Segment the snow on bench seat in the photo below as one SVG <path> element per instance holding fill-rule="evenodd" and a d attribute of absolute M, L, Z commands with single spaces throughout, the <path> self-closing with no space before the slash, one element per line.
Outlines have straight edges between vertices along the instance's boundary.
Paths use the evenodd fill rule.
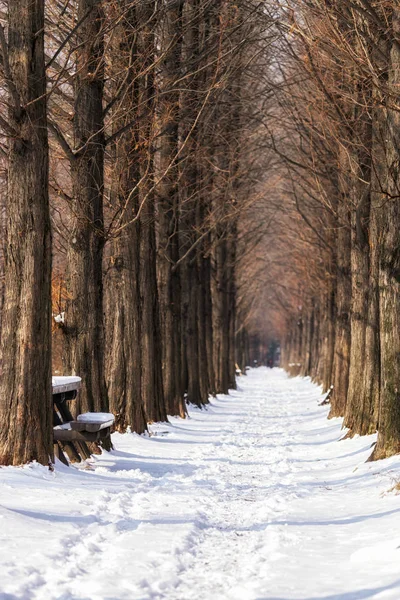
<path fill-rule="evenodd" d="M 104 423 L 109 423 L 111 424 L 106 426 L 111 426 L 114 422 L 114 415 L 111 413 L 91 412 L 87 412 L 89 413 L 84 413 L 77 416 L 77 421 L 82 422 L 99 423 L 103 424 Z"/>
<path fill-rule="evenodd" d="M 75 431 L 87 431 L 91 432 L 98 431 L 109 428 L 113 425 L 114 421 L 114 415 L 110 413 L 85 413 L 77 416 L 77 420 L 71 422 L 71 428 Z"/>

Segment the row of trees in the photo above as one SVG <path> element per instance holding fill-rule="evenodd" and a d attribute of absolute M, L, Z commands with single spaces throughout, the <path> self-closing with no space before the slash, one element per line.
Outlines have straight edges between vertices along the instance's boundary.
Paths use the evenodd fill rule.
<path fill-rule="evenodd" d="M 118 431 L 144 432 L 148 422 L 165 420 L 167 414 L 185 416 L 187 401 L 202 407 L 210 395 L 235 387 L 236 293 L 235 269 L 239 239 L 239 219 L 259 197 L 248 186 L 261 164 L 253 166 L 247 160 L 254 146 L 256 103 L 248 102 L 258 85 L 252 68 L 269 44 L 271 23 L 260 4 L 251 0 L 234 3 L 224 0 L 73 0 L 63 3 L 52 0 L 13 0 L 2 4 L 0 35 L 3 104 L 0 116 L 3 146 L 2 158 L 7 179 L 3 305 L 1 313 L 0 464 L 19 464 L 35 459 L 46 465 L 53 458 L 51 376 L 52 368 L 83 377 L 77 411 L 113 411 Z"/>
<path fill-rule="evenodd" d="M 117 430 L 144 432 L 149 421 L 164 420 L 167 414 L 185 416 L 187 401 L 203 407 L 211 394 L 226 393 L 235 385 L 235 362 L 241 367 L 270 355 L 281 344 L 283 366 L 294 374 L 309 375 L 327 390 L 333 385 L 331 416 L 343 416 L 350 435 L 380 431 L 374 459 L 400 451 L 399 274 L 400 270 L 399 139 L 400 17 L 396 1 L 252 0 L 88 0 L 15 0 L 1 3 L 0 47 L 2 80 L 0 116 L 2 173 L 6 216 L 1 311 L 0 464 L 17 464 L 36 459 L 45 464 L 52 456 L 51 369 L 83 377 L 78 411 L 109 410 L 115 414 Z"/>
<path fill-rule="evenodd" d="M 295 289 L 285 296 L 287 317 L 282 333 L 283 365 L 294 373 L 309 375 L 328 389 L 333 384 L 330 417 L 343 416 L 350 435 L 365 435 L 378 430 L 378 441 L 371 458 L 380 459 L 400 451 L 400 114 L 400 12 L 396 2 L 381 2 L 337 0 L 329 3 L 314 0 L 303 5 L 296 3 L 285 6 L 280 45 L 286 57 L 280 76 L 281 86 L 276 91 L 280 118 L 285 125 L 283 131 L 274 130 L 272 142 L 286 169 L 286 191 L 292 202 L 292 223 L 297 223 L 298 238 L 287 245 L 296 254 L 301 239 L 302 250 L 294 257 Z"/>

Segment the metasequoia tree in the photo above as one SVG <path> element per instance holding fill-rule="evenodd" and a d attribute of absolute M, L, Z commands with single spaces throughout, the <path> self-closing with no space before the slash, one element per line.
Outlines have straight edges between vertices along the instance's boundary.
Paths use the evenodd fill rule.
<path fill-rule="evenodd" d="M 142 397 L 148 421 L 159 421 L 166 420 L 166 410 L 164 398 L 162 375 L 162 349 L 156 269 L 155 206 L 154 144 L 155 118 L 155 22 L 156 1 L 143 3 L 139 3 L 137 9 L 139 30 L 138 35 L 138 51 L 144 63 L 145 75 L 139 79 L 138 135 L 140 184 L 138 185 L 139 203 L 141 208 L 140 221 L 140 277 L 141 317 L 142 389 Z"/>
<path fill-rule="evenodd" d="M 69 299 L 66 310 L 66 357 L 68 368 L 72 373 L 82 375 L 83 383 L 79 396 L 79 405 L 81 410 L 105 410 L 107 406 L 107 394 L 104 375 L 104 341 L 102 291 L 102 260 L 104 244 L 104 223 L 103 208 L 104 174 L 103 71 L 103 55 L 104 51 L 102 31 L 104 24 L 103 8 L 100 0 L 78 0 L 77 19 L 86 18 L 77 32 L 76 71 L 74 83 L 74 116 L 73 123 L 74 149 L 71 158 L 72 206 L 71 241 L 68 248 L 68 289 Z"/>
<path fill-rule="evenodd" d="M 71 53 L 74 57 L 73 90 L 72 145 L 58 123 L 50 122 L 51 131 L 69 159 L 71 187 L 70 208 L 70 234 L 67 252 L 66 298 L 65 321 L 62 325 L 64 337 L 64 365 L 65 371 L 82 377 L 82 385 L 79 396 L 78 411 L 107 410 L 108 403 L 104 372 L 103 276 L 102 265 L 105 239 L 103 206 L 104 184 L 104 160 L 105 144 L 103 106 L 104 72 L 104 29 L 105 23 L 102 2 L 98 0 L 80 0 L 75 4 L 77 25 L 67 39 L 72 38 L 75 44 Z"/>
<path fill-rule="evenodd" d="M 113 39 L 114 58 L 110 66 L 110 77 L 115 81 L 111 90 L 110 111 L 114 142 L 113 161 L 111 168 L 111 191 L 109 211 L 110 225 L 109 230 L 113 246 L 110 252 L 110 262 L 107 272 L 107 342 L 109 346 L 107 369 L 111 408 L 118 414 L 118 427 L 123 431 L 128 426 L 137 431 L 143 431 L 146 421 L 166 420 L 162 375 L 162 352 L 156 268 L 155 211 L 155 147 L 156 115 L 155 108 L 156 98 L 154 82 L 156 61 L 155 50 L 156 6 L 152 3 L 123 2 L 115 4 L 115 18 L 117 25 L 112 35 Z M 116 305 L 119 312 L 112 312 Z"/>
<path fill-rule="evenodd" d="M 310 376 L 331 394 L 330 416 L 343 416 L 349 435 L 379 432 L 374 459 L 400 451 L 399 382 L 399 86 L 400 70 L 399 11 L 395 1 L 373 3 L 357 0 L 268 2 L 212 0 L 111 0 L 77 0 L 60 5 L 55 2 L 41 3 L 18 0 L 8 4 L 8 24 L 0 30 L 1 67 L 8 114 L 0 113 L 2 159 L 7 165 L 7 245 L 4 263 L 5 284 L 1 318 L 2 385 L 0 462 L 14 463 L 36 458 L 45 464 L 51 455 L 50 344 L 50 237 L 48 188 L 51 194 L 55 267 L 64 373 L 82 376 L 79 410 L 113 410 L 118 430 L 145 431 L 148 422 L 166 419 L 167 414 L 186 416 L 186 401 L 203 407 L 211 395 L 235 387 L 235 362 L 243 369 L 250 362 L 271 360 L 281 347 L 281 364 L 293 375 Z M 51 133 L 50 176 L 48 166 L 47 127 Z M 41 432 L 27 445 L 27 430 Z"/>
<path fill-rule="evenodd" d="M 201 321 L 201 285 L 196 243 L 201 232 L 202 207 L 200 174 L 198 167 L 198 159 L 200 151 L 199 127 L 198 123 L 202 100 L 202 80 L 200 76 L 201 36 L 202 17 L 205 3 L 200 0 L 185 4 L 183 13 L 185 32 L 183 39 L 183 59 L 187 67 L 188 72 L 181 100 L 182 137 L 186 141 L 181 153 L 179 178 L 182 183 L 180 201 L 181 208 L 180 251 L 186 258 L 180 266 L 182 278 L 183 346 L 184 351 L 183 358 L 185 366 L 187 401 L 200 406 L 208 402 L 208 392 L 202 384 L 207 376 L 207 359 L 202 335 L 203 325 Z"/>
<path fill-rule="evenodd" d="M 51 337 L 51 242 L 48 188 L 48 153 L 44 40 L 44 1 L 19 0 L 8 3 L 7 40 L 5 28 L 0 24 L 0 41 L 3 77 L 7 87 L 8 118 L 1 117 L 0 124 L 8 140 L 8 182 L 6 207 L 7 217 L 6 233 L 7 245 L 5 260 L 5 293 L 2 318 L 1 352 L 0 451 L 0 464 L 19 464 L 35 460 L 47 465 L 52 457 Z"/>
<path fill-rule="evenodd" d="M 71 214 L 72 236 L 68 242 L 67 257 L 65 321 L 62 325 L 65 341 L 64 372 L 82 373 L 83 383 L 81 406 L 87 409 L 105 409 L 108 405 L 107 391 L 105 383 L 105 362 L 109 376 L 108 391 L 112 394 L 111 405 L 117 416 L 117 426 L 122 430 L 129 426 L 142 432 L 146 420 L 159 420 L 165 418 L 161 376 L 161 358 L 155 262 L 155 245 L 153 160 L 154 98 L 154 51 L 155 7 L 150 2 L 140 5 L 136 2 L 114 2 L 105 8 L 101 2 L 78 3 L 75 24 L 66 38 L 75 41 L 67 54 L 76 57 L 76 67 L 72 69 L 68 61 L 64 73 L 67 85 L 70 78 L 74 81 L 73 132 L 75 147 L 71 148 L 68 142 L 68 121 L 63 123 L 65 129 L 52 123 L 52 132 L 70 160 L 71 191 L 68 204 Z M 108 290 L 107 341 L 111 349 L 105 361 L 103 310 L 103 250 L 108 239 L 114 244 L 113 252 L 107 249 L 109 261 L 107 286 Z M 107 232 L 104 223 L 104 197 L 111 198 L 106 210 Z M 104 86 L 104 69 L 110 76 Z"/>
<path fill-rule="evenodd" d="M 396 80 L 398 69 L 398 33 L 396 29 L 396 13 L 391 6 L 372 7 L 368 3 L 367 10 L 361 11 L 343 2 L 333 6 L 332 23 L 332 38 L 345 63 L 352 65 L 352 90 L 348 97 L 352 107 L 351 128 L 344 132 L 342 143 L 346 148 L 349 157 L 351 229 L 351 267 L 352 279 L 350 371 L 345 423 L 350 429 L 350 433 L 370 433 L 378 424 L 379 440 L 374 457 L 387 455 L 397 451 L 396 414 L 398 378 L 392 353 L 397 344 L 389 337 L 398 323 L 398 283 L 395 275 L 399 243 L 398 236 L 391 233 L 393 227 L 398 229 L 398 179 L 394 165 L 398 159 L 398 141 L 396 137 L 396 127 L 389 126 L 398 112 L 390 112 L 398 99 L 396 83 L 392 88 L 391 82 Z M 392 293 L 393 304 L 385 307 L 388 290 Z M 385 409 L 388 405 L 391 416 L 385 423 Z M 388 254 L 386 250 L 387 240 L 390 240 Z M 340 9 L 340 18 L 334 18 Z"/>
<path fill-rule="evenodd" d="M 160 18 L 161 59 L 158 106 L 160 126 L 160 136 L 158 156 L 158 165 L 160 180 L 157 190 L 158 208 L 158 272 L 162 342 L 163 379 L 166 408 L 169 414 L 185 416 L 184 395 L 184 386 L 182 368 L 182 345 L 181 276 L 178 264 L 179 258 L 179 184 L 178 179 L 180 95 L 180 89 L 178 83 L 182 69 L 183 2 L 165 3 Z"/>
<path fill-rule="evenodd" d="M 116 428 L 123 432 L 129 427 L 141 434 L 146 428 L 146 420 L 141 391 L 141 322 L 139 278 L 139 265 L 140 251 L 139 242 L 140 230 L 137 215 L 139 204 L 137 185 L 140 177 L 137 153 L 138 137 L 136 117 L 138 102 L 138 87 L 135 79 L 140 70 L 137 46 L 137 19 L 134 5 L 128 1 L 117 3 L 114 7 L 117 24 L 113 30 L 111 40 L 112 95 L 112 134 L 117 136 L 110 149 L 112 159 L 109 203 L 111 214 L 114 218 L 114 229 L 109 246 L 109 265 L 106 272 L 106 326 L 107 366 L 106 371 L 111 411 L 116 415 Z"/>
<path fill-rule="evenodd" d="M 379 107 L 378 130 L 385 142 L 384 151 L 380 153 L 381 162 L 379 174 L 384 177 L 383 182 L 379 181 L 381 203 L 375 205 L 379 246 L 379 273 L 378 278 L 379 300 L 379 332 L 381 365 L 380 376 L 379 433 L 374 458 L 381 458 L 400 452 L 400 413 L 399 409 L 400 393 L 400 365 L 399 361 L 400 343 L 398 332 L 400 327 L 400 205 L 399 164 L 400 142 L 399 88 L 400 82 L 400 9 L 394 5 L 388 16 L 390 28 L 385 38 L 385 49 L 387 60 L 387 98 L 385 108 Z"/>
<path fill-rule="evenodd" d="M 320 287 L 316 294 L 302 284 L 296 295 L 302 299 L 297 306 L 286 297 L 283 309 L 288 312 L 286 333 L 283 337 L 283 364 L 294 372 L 311 375 L 327 389 L 333 384 L 331 416 L 344 416 L 349 435 L 371 433 L 378 425 L 379 434 L 374 459 L 398 451 L 398 371 L 393 356 L 397 346 L 391 334 L 398 329 L 398 259 L 399 237 L 393 233 L 398 229 L 398 179 L 397 166 L 399 147 L 397 136 L 398 74 L 398 14 L 394 4 L 351 3 L 344 0 L 328 4 L 317 1 L 305 4 L 297 2 L 283 8 L 284 19 L 280 22 L 279 67 L 271 76 L 279 108 L 269 129 L 272 148 L 287 168 L 286 181 L 291 180 L 295 205 L 312 243 L 325 242 L 325 251 L 317 250 L 324 269 L 315 264 L 314 277 L 318 278 Z M 298 272 L 308 255 L 304 247 L 299 255 Z M 284 136 L 289 130 L 294 132 L 289 140 Z"/>

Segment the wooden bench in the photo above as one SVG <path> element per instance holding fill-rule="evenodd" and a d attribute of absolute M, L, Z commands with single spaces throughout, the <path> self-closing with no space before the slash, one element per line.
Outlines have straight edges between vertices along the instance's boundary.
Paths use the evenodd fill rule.
<path fill-rule="evenodd" d="M 110 439 L 111 431 L 114 421 L 114 416 L 110 413 L 86 413 L 79 415 L 74 419 L 69 407 L 68 401 L 75 400 L 81 383 L 80 377 L 53 377 L 53 430 L 55 454 L 64 464 L 69 464 L 63 452 L 65 451 L 71 461 L 80 461 L 90 457 L 91 453 L 87 445 L 88 442 L 103 442 Z"/>

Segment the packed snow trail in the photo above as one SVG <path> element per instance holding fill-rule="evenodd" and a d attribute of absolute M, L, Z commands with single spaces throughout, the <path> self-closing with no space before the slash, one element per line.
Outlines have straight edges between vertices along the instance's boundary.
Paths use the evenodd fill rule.
<path fill-rule="evenodd" d="M 289 379 L 283 370 L 260 368 L 239 379 L 238 390 L 214 400 L 206 411 L 191 409 L 190 419 L 152 426 L 152 436 L 113 435 L 115 450 L 94 459 L 89 469 L 66 468 L 58 462 L 55 474 L 38 465 L 0 469 L 0 600 L 312 600 L 400 599 L 400 499 L 393 490 L 400 465 L 399 457 L 376 463 L 366 463 L 374 437 L 341 441 L 341 420 L 326 420 L 328 408 L 318 406 L 322 391 L 306 379 Z"/>

